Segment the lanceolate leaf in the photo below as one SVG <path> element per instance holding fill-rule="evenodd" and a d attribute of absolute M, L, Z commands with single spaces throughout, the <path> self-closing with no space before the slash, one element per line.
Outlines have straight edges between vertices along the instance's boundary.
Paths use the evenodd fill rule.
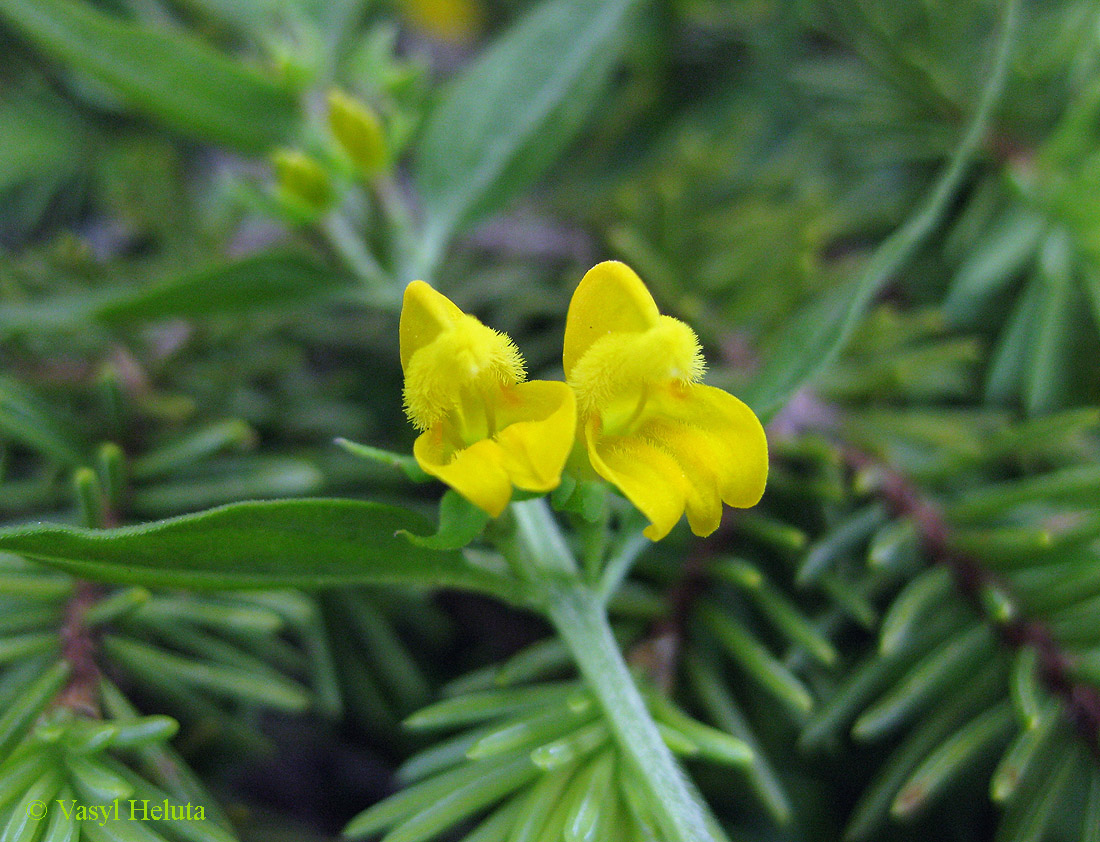
<path fill-rule="evenodd" d="M 505 201 L 542 174 L 575 135 L 591 111 L 616 61 L 624 16 L 636 0 L 551 0 L 544 2 L 502 38 L 452 85 L 430 115 L 420 145 L 415 174 L 424 196 L 427 224 L 424 249 L 412 268 L 418 277 L 428 277 L 455 230 L 475 217 L 497 210 Z"/>
<path fill-rule="evenodd" d="M 985 131 L 1004 85 L 1018 21 L 1018 1 L 1006 5 L 996 59 L 980 101 L 963 138 L 923 206 L 875 251 L 861 274 L 817 299 L 795 315 L 781 333 L 760 371 L 741 396 L 765 420 L 778 411 L 795 391 L 808 382 L 836 358 L 858 325 L 865 310 L 875 296 L 904 264 L 916 248 L 933 230 L 959 185 L 970 161 L 985 137 Z"/>
<path fill-rule="evenodd" d="M 297 118 L 297 106 L 288 91 L 224 57 L 202 43 L 175 31 L 151 29 L 104 15 L 89 4 L 72 0 L 0 0 L 0 17 L 48 55 L 87 74 L 140 111 L 189 136 L 251 152 L 259 152 L 290 137 Z"/>
<path fill-rule="evenodd" d="M 430 528 L 423 518 L 403 509 L 355 500 L 313 499 L 238 503 L 142 526 L 96 531 L 53 525 L 0 530 L 0 548 L 23 555 L 29 559 L 98 580 L 193 588 L 304 587 L 374 583 L 397 583 L 449 586 L 484 591 L 509 599 L 516 596 L 506 579 L 469 565 L 460 554 L 417 547 L 396 534 L 400 529 L 424 533 Z"/>
<path fill-rule="evenodd" d="M 60 462 L 68 465 L 77 464 L 86 458 L 85 444 L 71 431 L 75 424 L 66 424 L 58 410 L 44 403 L 34 394 L 19 383 L 7 377 L 0 376 L 0 433 Z"/>
<path fill-rule="evenodd" d="M 139 290 L 117 294 L 95 307 L 91 316 L 105 322 L 112 323 L 229 313 L 274 308 L 311 297 L 348 283 L 348 278 L 325 268 L 301 254 L 287 251 L 276 251 L 200 269 Z"/>
<path fill-rule="evenodd" d="M 0 331 L 33 331 L 45 328 L 62 329 L 82 326 L 90 320 L 116 325 L 144 321 L 276 310 L 331 292 L 350 283 L 350 277 L 324 267 L 301 252 L 280 249 L 235 260 L 219 262 L 144 286 L 128 285 L 76 296 L 70 294 L 31 302 L 0 303 Z"/>

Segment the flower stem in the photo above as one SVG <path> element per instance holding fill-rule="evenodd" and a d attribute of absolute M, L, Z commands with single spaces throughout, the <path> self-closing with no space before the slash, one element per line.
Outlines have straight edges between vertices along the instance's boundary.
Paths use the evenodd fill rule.
<path fill-rule="evenodd" d="M 714 842 L 705 808 L 690 788 L 687 779 L 664 742 L 635 684 L 608 623 L 602 601 L 586 586 L 579 583 L 571 586 L 556 585 L 548 597 L 548 616 L 575 659 L 583 675 L 600 702 L 622 755 L 630 764 L 647 790 L 648 801 L 655 816 L 661 823 L 667 842 Z"/>
<path fill-rule="evenodd" d="M 598 698 L 621 753 L 646 789 L 646 799 L 664 834 L 664 842 L 712 842 L 721 837 L 709 830 L 713 821 L 664 742 L 624 660 L 605 614 L 604 599 L 580 579 L 577 563 L 544 499 L 511 504 L 516 523 L 517 548 L 533 564 L 529 571 L 539 585 L 541 606 L 574 658 L 587 683 Z"/>

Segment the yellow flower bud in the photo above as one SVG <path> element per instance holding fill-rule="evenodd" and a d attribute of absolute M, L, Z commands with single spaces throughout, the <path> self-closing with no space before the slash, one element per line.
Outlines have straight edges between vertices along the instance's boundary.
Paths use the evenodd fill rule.
<path fill-rule="evenodd" d="M 439 40 L 460 44 L 468 43 L 476 37 L 482 28 L 484 14 L 481 2 L 477 0 L 400 0 L 406 15 L 413 24 Z"/>
<path fill-rule="evenodd" d="M 386 137 L 379 117 L 372 108 L 335 89 L 328 94 L 328 121 L 332 133 L 350 160 L 366 175 L 372 175 L 386 168 L 388 156 Z"/>
<path fill-rule="evenodd" d="M 291 201 L 299 204 L 312 211 L 325 211 L 333 202 L 333 191 L 328 173 L 318 162 L 300 150 L 292 149 L 279 149 L 274 152 L 271 159 L 275 170 L 279 191 Z"/>

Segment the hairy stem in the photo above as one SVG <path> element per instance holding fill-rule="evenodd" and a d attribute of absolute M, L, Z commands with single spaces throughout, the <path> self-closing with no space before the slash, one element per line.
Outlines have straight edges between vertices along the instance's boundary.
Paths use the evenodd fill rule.
<path fill-rule="evenodd" d="M 602 602 L 588 587 L 578 584 L 571 587 L 560 586 L 549 596 L 548 617 L 573 655 L 583 675 L 600 702 L 622 755 L 631 765 L 647 789 L 648 800 L 662 825 L 668 842 L 712 842 L 715 838 L 709 829 L 706 809 L 691 789 L 687 780 L 659 733 L 627 667 L 607 620 Z"/>
<path fill-rule="evenodd" d="M 536 566 L 530 571 L 533 579 L 541 579 L 541 602 L 546 614 L 571 653 L 587 683 L 598 698 L 621 753 L 645 787 L 648 802 L 662 828 L 664 842 L 715 842 L 716 836 L 710 829 L 712 820 L 664 742 L 647 707 L 634 682 L 608 622 L 602 596 L 581 580 L 576 561 L 544 499 L 513 504 L 519 550 Z"/>

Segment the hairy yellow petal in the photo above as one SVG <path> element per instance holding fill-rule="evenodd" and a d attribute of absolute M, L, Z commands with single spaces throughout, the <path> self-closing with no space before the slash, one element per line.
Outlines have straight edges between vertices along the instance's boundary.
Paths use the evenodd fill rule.
<path fill-rule="evenodd" d="M 563 362 L 566 378 L 570 378 L 572 370 L 594 341 L 610 333 L 646 331 L 657 323 L 659 311 L 645 285 L 631 268 L 618 261 L 607 261 L 596 265 L 585 274 L 573 295 L 567 314 L 563 354 Z"/>
<path fill-rule="evenodd" d="M 581 416 L 598 411 L 603 419 L 605 433 L 616 431 L 630 421 L 636 407 L 654 387 L 671 382 L 684 384 L 696 382 L 702 377 L 705 364 L 697 336 L 689 326 L 669 316 L 659 316 L 653 326 L 642 332 L 613 332 L 600 337 L 591 344 L 569 374 L 569 384 L 576 391 Z"/>
<path fill-rule="evenodd" d="M 500 445 L 493 440 L 485 439 L 455 453 L 448 458 L 441 431 L 438 427 L 421 434 L 414 443 L 413 453 L 421 468 L 457 491 L 464 497 L 494 517 L 499 516 L 510 501 L 512 493 L 512 484 L 505 466 L 506 456 Z"/>
<path fill-rule="evenodd" d="M 619 437 L 599 437 L 590 427 L 586 432 L 588 454 L 593 468 L 600 476 L 617 487 L 651 522 L 642 533 L 651 540 L 658 541 L 665 537 L 684 513 L 689 492 L 689 484 L 682 468 L 667 452 L 637 436 Z"/>
<path fill-rule="evenodd" d="M 525 378 L 523 358 L 509 337 L 484 325 L 474 317 L 464 313 L 448 299 L 421 281 L 414 281 L 406 288 L 400 323 L 401 356 L 405 377 L 404 400 L 407 415 L 415 426 L 423 431 L 452 414 L 466 444 L 491 435 L 495 430 L 495 423 L 489 413 L 489 406 L 499 388 L 521 382 Z"/>
<path fill-rule="evenodd" d="M 565 383 L 551 381 L 530 381 L 501 392 L 496 417 L 503 427 L 496 438 L 505 456 L 504 464 L 513 485 L 527 491 L 544 492 L 552 490 L 560 484 L 562 471 L 573 446 L 576 426 L 576 407 L 573 393 Z"/>
<path fill-rule="evenodd" d="M 493 415 L 503 428 L 494 436 L 457 449 L 447 431 L 447 422 L 439 422 L 417 439 L 414 445 L 414 454 L 422 469 L 444 482 L 494 517 L 499 516 L 511 498 L 513 487 L 535 492 L 548 492 L 560 484 L 562 471 L 573 446 L 576 424 L 575 401 L 570 389 L 561 382 L 531 381 L 499 389 L 494 398 Z"/>
<path fill-rule="evenodd" d="M 751 409 L 737 398 L 723 390 L 703 384 L 664 389 L 655 396 L 655 418 L 663 418 L 674 423 L 660 432 L 654 427 L 645 427 L 642 432 L 660 441 L 670 450 L 682 455 L 685 460 L 705 454 L 705 459 L 717 482 L 717 491 L 723 502 L 734 507 L 747 508 L 757 504 L 763 494 L 768 474 L 768 448 L 764 429 Z"/>
<path fill-rule="evenodd" d="M 423 430 L 454 413 L 462 414 L 459 424 L 472 439 L 488 437 L 499 427 L 488 415 L 500 389 L 521 382 L 525 376 L 523 359 L 515 345 L 507 335 L 489 328 L 472 316 L 463 314 L 433 340 L 415 352 L 406 366 L 404 396 L 407 415 L 417 428 Z"/>
<path fill-rule="evenodd" d="M 425 282 L 417 280 L 412 282 L 405 288 L 399 326 L 400 359 L 402 367 L 405 371 L 414 353 L 432 342 L 443 332 L 464 316 L 463 312 L 452 302 Z"/>

